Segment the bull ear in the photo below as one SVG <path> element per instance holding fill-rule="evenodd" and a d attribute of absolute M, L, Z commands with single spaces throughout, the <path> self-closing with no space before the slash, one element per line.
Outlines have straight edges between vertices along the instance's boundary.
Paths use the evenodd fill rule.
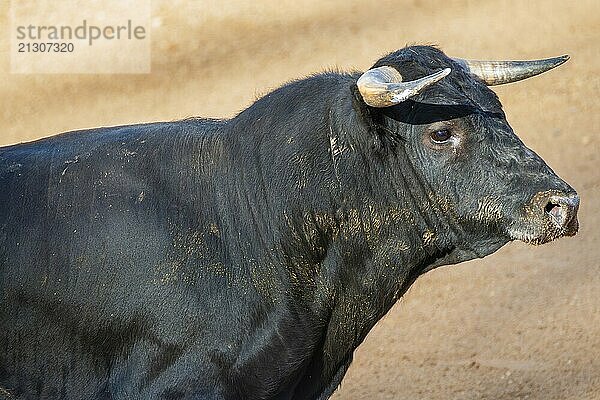
<path fill-rule="evenodd" d="M 357 82 L 357 86 L 362 97 L 366 104 L 370 106 L 379 108 L 392 106 L 404 101 L 420 92 L 427 87 L 442 79 L 450 73 L 451 69 L 447 68 L 419 79 L 407 82 L 402 82 L 402 76 L 395 68 L 388 66 L 383 66 L 368 70 L 360 76 Z"/>
<path fill-rule="evenodd" d="M 456 58 L 452 59 L 460 64 L 465 70 L 477 76 L 485 82 L 489 86 L 511 83 L 541 74 L 562 64 L 570 58 L 567 54 L 563 56 L 539 60 L 523 61 L 487 61 L 467 60 Z"/>

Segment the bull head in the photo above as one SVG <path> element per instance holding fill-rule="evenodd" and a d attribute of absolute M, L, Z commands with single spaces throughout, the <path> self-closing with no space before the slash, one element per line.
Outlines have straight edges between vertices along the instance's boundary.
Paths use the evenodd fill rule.
<path fill-rule="evenodd" d="M 471 243 L 486 237 L 476 254 L 490 254 L 493 246 L 487 244 L 499 237 L 539 244 L 564 236 L 574 235 L 578 229 L 577 213 L 580 199 L 574 189 L 556 175 L 539 156 L 525 146 L 514 133 L 507 121 L 497 96 L 487 87 L 521 80 L 540 74 L 558 66 L 568 60 L 568 56 L 529 61 L 470 61 L 447 57 L 437 49 L 417 46 L 395 52 L 379 60 L 375 66 L 358 77 L 356 84 L 360 96 L 366 105 L 373 108 L 365 114 L 371 123 L 381 127 L 382 137 L 393 136 L 402 138 L 402 149 L 414 169 L 421 175 L 418 179 L 444 204 L 443 215 L 452 215 L 470 239 L 463 241 Z"/>

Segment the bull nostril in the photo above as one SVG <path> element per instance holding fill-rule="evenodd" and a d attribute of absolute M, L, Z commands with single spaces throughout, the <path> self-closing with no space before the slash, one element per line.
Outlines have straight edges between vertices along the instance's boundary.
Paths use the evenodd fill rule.
<path fill-rule="evenodd" d="M 562 222 L 563 216 L 563 211 L 560 204 L 555 203 L 551 201 L 550 201 L 546 204 L 545 208 L 545 212 L 550 215 L 558 222 Z"/>

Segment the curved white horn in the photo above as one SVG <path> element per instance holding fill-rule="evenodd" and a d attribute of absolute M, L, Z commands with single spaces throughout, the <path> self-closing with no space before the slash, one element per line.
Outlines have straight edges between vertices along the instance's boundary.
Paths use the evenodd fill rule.
<path fill-rule="evenodd" d="M 358 89 L 365 103 L 370 106 L 379 108 L 392 106 L 404 101 L 417 94 L 424 89 L 448 75 L 452 69 L 447 68 L 419 79 L 407 82 L 402 82 L 402 76 L 395 68 L 388 66 L 383 66 L 368 70 L 360 76 L 357 82 Z"/>
<path fill-rule="evenodd" d="M 486 61 L 468 60 L 457 58 L 452 59 L 460 64 L 463 68 L 477 76 L 485 82 L 489 86 L 511 83 L 541 74 L 562 64 L 570 58 L 567 54 L 563 56 L 539 60 L 523 61 Z"/>

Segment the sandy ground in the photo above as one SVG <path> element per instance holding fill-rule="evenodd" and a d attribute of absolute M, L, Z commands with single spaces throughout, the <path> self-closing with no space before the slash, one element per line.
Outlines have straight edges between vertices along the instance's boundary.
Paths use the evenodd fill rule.
<path fill-rule="evenodd" d="M 511 123 L 523 140 L 579 191 L 582 199 L 579 236 L 535 248 L 514 242 L 488 258 L 434 271 L 421 278 L 379 324 L 356 353 L 355 361 L 334 399 L 600 399 L 600 168 L 600 99 L 600 49 L 600 1 L 388 1 L 372 2 L 348 0 L 322 1 L 196 2 L 154 0 L 153 5 L 152 52 L 152 74 L 143 75 L 8 75 L 9 48 L 6 28 L 0 34 L 0 144 L 15 143 L 78 128 L 159 120 L 171 120 L 194 115 L 228 117 L 247 106 L 254 98 L 288 80 L 330 67 L 366 69 L 382 54 L 411 43 L 436 43 L 450 55 L 468 58 L 521 59 L 571 54 L 572 60 L 558 70 L 524 82 L 497 88 Z M 7 23 L 8 1 L 0 0 L 0 27 Z"/>

